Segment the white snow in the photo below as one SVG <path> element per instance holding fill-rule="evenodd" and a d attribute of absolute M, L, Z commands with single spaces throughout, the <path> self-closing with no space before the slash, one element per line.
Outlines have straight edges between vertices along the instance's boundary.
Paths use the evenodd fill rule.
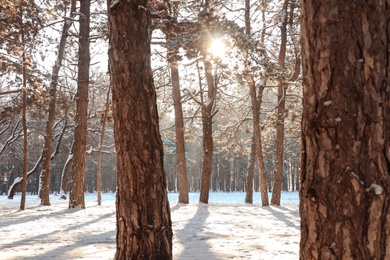
<path fill-rule="evenodd" d="M 110 5 L 109 8 L 111 9 L 121 1 L 122 0 L 113 0 Z"/>
<path fill-rule="evenodd" d="M 374 182 L 375 183 L 372 183 L 370 187 L 365 190 L 368 192 L 372 190 L 374 190 L 374 193 L 377 195 L 381 195 L 383 191 L 383 187 L 379 185 Z"/>
<path fill-rule="evenodd" d="M 298 192 L 283 192 L 282 197 L 282 206 L 261 207 L 259 193 L 254 194 L 255 201 L 253 205 L 244 203 L 245 194 L 241 192 L 237 193 L 217 193 L 211 192 L 208 204 L 198 203 L 200 193 L 190 193 L 190 204 L 186 205 L 177 203 L 178 193 L 169 193 L 173 233 L 173 258 L 186 260 L 197 259 L 203 260 L 210 259 L 276 259 L 280 260 L 298 259 L 300 233 L 298 205 L 299 205 Z M 103 201 L 101 206 L 97 205 L 96 194 L 86 194 L 86 210 L 68 209 L 68 200 L 58 200 L 58 196 L 51 195 L 51 206 L 40 206 L 37 196 L 27 196 L 25 211 L 19 211 L 20 195 L 15 195 L 14 200 L 8 200 L 6 196 L 0 196 L 0 245 L 1 259 L 13 260 L 20 259 L 113 259 L 116 247 L 116 239 L 115 194 L 103 194 Z"/>
<path fill-rule="evenodd" d="M 324 102 L 324 106 L 328 106 L 331 105 L 332 101 L 333 100 L 329 100 Z"/>

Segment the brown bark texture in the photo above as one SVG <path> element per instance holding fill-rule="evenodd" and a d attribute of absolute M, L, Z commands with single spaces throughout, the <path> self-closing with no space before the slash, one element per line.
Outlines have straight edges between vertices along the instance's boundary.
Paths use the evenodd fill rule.
<path fill-rule="evenodd" d="M 301 232 L 300 259 L 390 259 L 390 211 L 389 206 L 390 180 L 389 176 L 390 156 L 390 0 L 368 1 L 339 1 L 303 0 L 301 18 L 304 89 L 302 132 L 303 145 L 301 165 L 300 213 L 301 217 Z"/>
<path fill-rule="evenodd" d="M 178 66 L 177 61 L 173 60 L 174 61 L 170 61 L 171 72 L 172 86 L 172 93 L 174 105 L 175 115 L 176 146 L 177 170 L 179 185 L 179 195 L 178 202 L 189 204 L 188 183 L 188 179 L 186 169 L 185 143 L 184 136 L 184 123 L 182 106 L 181 99 L 180 86 L 180 82 Z"/>
<path fill-rule="evenodd" d="M 117 211 L 117 246 L 115 259 L 172 259 L 172 234 L 169 204 L 168 200 L 165 173 L 163 167 L 163 145 L 159 131 L 159 126 L 155 92 L 150 61 L 150 39 L 151 35 L 150 26 L 151 22 L 148 10 L 144 8 L 147 4 L 148 0 L 120 1 L 112 1 L 108 0 L 108 9 L 109 39 L 110 44 L 109 55 L 109 64 L 113 97 L 114 132 L 117 155 L 118 182 L 116 203 Z"/>
<path fill-rule="evenodd" d="M 204 67 L 206 76 L 207 86 L 207 102 L 202 101 L 202 119 L 203 141 L 203 148 L 202 171 L 201 181 L 200 198 L 200 202 L 204 203 L 208 203 L 209 197 L 209 193 L 211 181 L 212 165 L 214 149 L 213 144 L 213 137 L 212 126 L 213 122 L 215 97 L 216 91 L 216 87 L 214 83 L 214 78 L 212 74 L 212 63 L 204 58 Z"/>
<path fill-rule="evenodd" d="M 76 99 L 75 134 L 73 149 L 72 179 L 69 200 L 69 208 L 85 208 L 84 189 L 84 184 L 86 160 L 87 119 L 88 107 L 89 70 L 90 64 L 89 38 L 90 28 L 90 0 L 80 1 L 80 25 L 79 40 L 78 77 Z"/>

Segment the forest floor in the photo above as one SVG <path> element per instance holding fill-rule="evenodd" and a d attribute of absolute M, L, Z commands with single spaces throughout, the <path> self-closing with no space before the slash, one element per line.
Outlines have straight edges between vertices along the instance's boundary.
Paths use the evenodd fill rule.
<path fill-rule="evenodd" d="M 190 193 L 190 204 L 186 205 L 177 203 L 177 193 L 169 193 L 173 233 L 173 259 L 198 260 L 252 259 L 257 260 L 288 260 L 298 259 L 300 232 L 299 201 L 297 192 L 283 192 L 282 197 L 282 206 L 261 207 L 259 193 L 254 193 L 255 203 L 251 205 L 243 202 L 245 197 L 245 193 L 215 193 L 211 192 L 209 204 L 198 203 L 199 193 Z M 52 195 L 51 200 L 52 207 L 40 206 L 36 196 L 27 196 L 27 208 L 24 212 L 19 210 L 20 196 L 15 196 L 14 200 L 8 200 L 6 196 L 0 196 L 0 258 L 4 260 L 80 259 L 113 259 L 116 247 L 115 200 L 115 194 L 104 194 L 102 205 L 98 206 L 96 202 L 96 194 L 86 194 L 86 210 L 72 209 L 67 209 L 68 201 L 59 200 L 57 196 Z"/>

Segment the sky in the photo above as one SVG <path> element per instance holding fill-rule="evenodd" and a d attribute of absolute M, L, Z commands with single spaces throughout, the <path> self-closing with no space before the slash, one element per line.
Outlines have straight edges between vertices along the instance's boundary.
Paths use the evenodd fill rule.
<path fill-rule="evenodd" d="M 254 204 L 244 204 L 245 193 L 241 192 L 227 193 L 210 192 L 209 204 L 198 203 L 199 193 L 190 193 L 190 201 L 188 205 L 177 203 L 178 193 L 169 193 L 173 234 L 173 259 L 186 260 L 248 259 L 265 260 L 272 259 L 279 260 L 298 259 L 300 232 L 299 221 L 299 200 L 297 192 L 282 192 L 282 206 L 278 207 L 274 206 L 262 207 L 259 193 L 254 194 Z M 86 210 L 68 209 L 68 201 L 59 200 L 58 196 L 51 195 L 52 207 L 40 206 L 36 195 L 28 195 L 26 203 L 26 211 L 19 211 L 20 195 L 16 195 L 14 200 L 8 200 L 5 195 L 0 196 L 0 256 L 2 260 L 83 259 L 113 259 L 116 247 L 115 218 L 115 194 L 103 194 L 102 206 L 98 206 L 96 200 L 96 194 L 86 194 Z"/>

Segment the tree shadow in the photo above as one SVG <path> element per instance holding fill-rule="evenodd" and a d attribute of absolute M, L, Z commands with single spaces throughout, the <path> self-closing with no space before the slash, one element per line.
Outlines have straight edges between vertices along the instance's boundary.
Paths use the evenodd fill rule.
<path fill-rule="evenodd" d="M 57 260 L 66 259 L 74 259 L 78 256 L 72 255 L 72 251 L 83 248 L 87 246 L 95 246 L 96 249 L 102 249 L 106 252 L 108 248 L 112 248 L 112 254 L 109 259 L 113 259 L 115 252 L 116 238 L 112 239 L 110 238 L 116 234 L 115 230 L 114 230 L 103 233 L 97 234 L 92 235 L 84 233 L 75 241 L 71 244 L 62 244 L 54 249 L 35 256 L 27 257 L 22 258 L 25 259 L 31 260 L 54 259 L 59 259 Z M 85 258 L 92 259 L 106 259 L 98 256 L 99 252 L 93 251 L 94 255 L 89 255 L 85 252 L 82 254 L 88 256 Z"/>
<path fill-rule="evenodd" d="M 215 260 L 220 259 L 214 253 L 210 251 L 211 245 L 207 241 L 210 237 L 214 237 L 219 235 L 212 232 L 205 227 L 205 223 L 210 213 L 209 212 L 208 205 L 206 204 L 199 203 L 197 210 L 195 214 L 187 223 L 183 228 L 175 231 L 174 236 L 176 235 L 179 241 L 184 248 L 180 253 L 181 254 L 175 256 L 175 259 L 196 260 L 200 259 Z M 182 204 L 180 205 L 176 205 L 173 209 L 173 211 L 181 207 L 186 206 L 186 204 Z"/>
<path fill-rule="evenodd" d="M 266 207 L 262 207 L 262 209 L 263 209 L 270 212 L 275 218 L 283 222 L 289 227 L 296 228 L 294 229 L 300 230 L 300 226 L 290 220 L 292 219 L 298 222 L 300 221 L 299 212 L 280 206 L 268 206 Z"/>
<path fill-rule="evenodd" d="M 16 209 L 9 213 L 3 214 L 2 217 L 6 217 L 10 220 L 2 221 L 0 221 L 0 228 L 3 228 L 8 226 L 20 224 L 24 224 L 31 221 L 36 221 L 42 219 L 40 218 L 45 218 L 50 217 L 54 215 L 60 215 L 71 214 L 79 211 L 80 210 L 85 210 L 77 208 L 73 209 L 64 209 L 60 211 L 57 211 L 53 210 L 52 206 L 37 205 L 35 206 L 29 207 L 25 210 Z M 29 210 L 34 210 L 37 214 L 31 215 L 27 215 L 29 214 Z M 20 214 L 24 214 L 25 216 L 20 217 Z M 44 213 L 47 212 L 47 214 L 38 214 L 39 213 Z"/>
<path fill-rule="evenodd" d="M 174 206 L 171 206 L 170 208 L 170 212 L 172 213 L 183 207 L 189 206 L 188 205 L 188 204 L 176 202 L 178 203 Z M 171 203 L 170 203 L 171 205 L 173 204 Z"/>
<path fill-rule="evenodd" d="M 37 243 L 41 243 L 43 247 L 46 241 L 51 241 L 50 237 L 58 234 L 61 232 L 70 232 L 89 225 L 102 220 L 115 216 L 115 211 L 108 213 L 103 215 L 97 218 L 92 219 L 86 222 L 84 222 L 74 225 L 72 225 L 64 229 L 60 227 L 50 233 L 46 233 L 33 236 L 9 243 L 5 243 L 0 246 L 0 251 L 4 251 L 7 249 L 12 249 L 18 246 L 28 246 Z M 50 221 L 51 220 L 55 223 L 53 220 L 56 216 L 61 216 L 62 219 L 64 214 L 71 213 L 76 211 L 69 212 L 68 210 L 62 210 L 64 211 L 55 212 L 48 214 L 44 214 L 40 217 L 46 217 L 46 218 L 50 217 Z M 22 220 L 20 220 L 19 223 L 26 223 Z M 42 257 L 36 259 L 47 259 Z M 73 245 L 75 249 L 78 245 Z M 115 230 L 113 230 L 112 233 L 115 234 Z M 32 218 L 35 220 L 38 218 Z M 27 259 L 24 256 L 23 259 Z M 115 243 L 115 240 L 112 241 Z M 86 236 L 89 234 L 85 234 Z"/>

